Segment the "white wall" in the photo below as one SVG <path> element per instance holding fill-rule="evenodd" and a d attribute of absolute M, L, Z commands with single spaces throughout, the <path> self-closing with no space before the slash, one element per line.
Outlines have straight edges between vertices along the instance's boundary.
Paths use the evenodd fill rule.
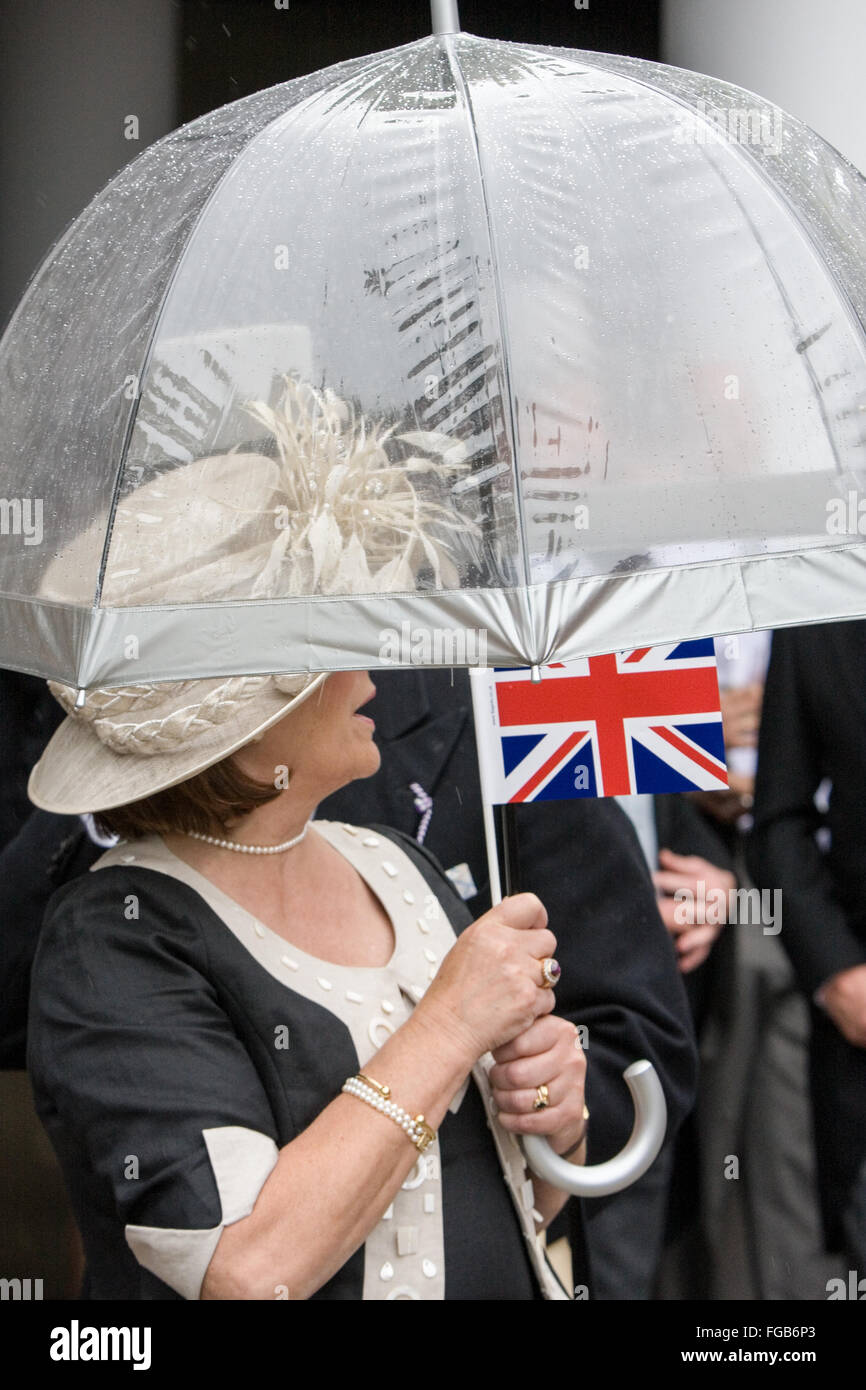
<path fill-rule="evenodd" d="M 707 73 L 759 93 L 814 128 L 863 172 L 866 168 L 866 0 L 699 0 L 663 0 L 662 35 L 662 60 L 673 65 Z"/>

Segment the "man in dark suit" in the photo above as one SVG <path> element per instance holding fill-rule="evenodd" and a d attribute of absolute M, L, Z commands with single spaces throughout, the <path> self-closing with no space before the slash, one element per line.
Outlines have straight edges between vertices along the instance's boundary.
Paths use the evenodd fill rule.
<path fill-rule="evenodd" d="M 77 841 L 80 824 L 76 818 L 59 818 L 35 811 L 25 792 L 30 771 L 64 714 L 43 680 L 0 669 L 0 764 L 4 784 L 0 800 L 0 881 L 4 885 L 0 907 L 0 1069 L 22 1069 L 24 1065 L 27 998 L 31 963 L 45 902 L 57 885 L 50 868 L 62 843 L 71 834 Z M 86 851 L 84 869 L 93 861 Z"/>
<path fill-rule="evenodd" d="M 73 816 L 59 816 L 40 810 L 32 810 L 18 832 L 0 852 L 0 883 L 3 887 L 0 902 L 0 1070 L 21 1070 L 25 1069 L 26 1033 L 31 967 L 47 901 L 61 884 L 86 871 L 103 850 L 89 839 L 80 818 Z"/>
<path fill-rule="evenodd" d="M 866 621 L 785 629 L 774 634 L 761 726 L 750 867 L 757 885 L 781 890 L 782 924 L 780 939 L 789 954 L 801 986 L 812 1004 L 811 1079 L 818 1175 L 828 1249 L 845 1251 L 858 1269 L 866 1268 L 866 947 L 866 825 L 863 802 L 866 791 Z M 816 804 L 816 792 L 826 778 L 832 783 L 825 827 Z"/>
<path fill-rule="evenodd" d="M 0 670 L 0 764 L 3 780 L 0 796 L 0 848 L 13 838 L 33 809 L 27 797 L 26 786 L 30 770 L 63 717 L 63 711 L 48 689 L 45 681 L 13 671 Z"/>
<path fill-rule="evenodd" d="M 632 1104 L 621 1073 L 632 1062 L 644 1056 L 655 1065 L 667 1097 L 670 1137 L 693 1105 L 697 1059 L 689 1011 L 671 940 L 662 923 L 644 857 L 628 818 L 613 800 L 538 801 L 516 808 L 517 886 L 537 893 L 547 908 L 563 973 L 556 989 L 558 1011 L 587 1029 L 588 1163 L 611 1157 L 627 1140 L 633 1120 Z M 354 783 L 323 803 L 318 813 L 328 818 L 387 823 L 415 836 L 422 825 L 428 800 L 433 804 L 423 841 L 467 894 L 469 908 L 478 915 L 490 906 L 477 760 L 468 675 L 464 670 L 372 672 L 378 694 L 365 710 L 374 718 L 383 755 L 381 772 L 368 781 Z M 588 1282 L 596 1298 L 651 1298 L 663 1214 L 666 1171 L 660 1167 L 640 1182 L 661 1193 L 662 1202 L 623 1194 L 567 1204 L 576 1283 Z"/>

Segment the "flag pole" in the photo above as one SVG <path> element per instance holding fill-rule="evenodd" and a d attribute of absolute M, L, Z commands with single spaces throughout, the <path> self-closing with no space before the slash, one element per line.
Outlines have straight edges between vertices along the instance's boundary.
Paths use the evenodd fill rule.
<path fill-rule="evenodd" d="M 469 669 L 471 696 L 480 774 L 482 810 L 492 907 L 498 905 L 504 895 L 509 896 L 520 891 L 518 867 L 519 863 L 516 811 L 513 804 L 508 803 L 497 805 L 499 833 L 497 838 L 496 818 L 486 790 L 493 784 L 489 763 L 489 741 L 485 721 L 484 701 L 490 697 L 483 668 L 473 667 Z M 501 874 L 499 847 L 501 837 Z"/>
<path fill-rule="evenodd" d="M 496 831 L 493 809 L 485 790 L 491 785 L 489 769 L 489 753 L 487 733 L 484 725 L 483 704 L 485 697 L 485 673 L 483 668 L 473 666 L 469 671 L 470 685 L 481 786 L 481 799 L 491 901 L 493 907 L 502 901 L 502 892 Z"/>
<path fill-rule="evenodd" d="M 505 803 L 498 806 L 500 831 L 502 840 L 502 865 L 505 895 L 509 896 L 520 892 L 518 846 L 515 806 L 511 803 Z"/>

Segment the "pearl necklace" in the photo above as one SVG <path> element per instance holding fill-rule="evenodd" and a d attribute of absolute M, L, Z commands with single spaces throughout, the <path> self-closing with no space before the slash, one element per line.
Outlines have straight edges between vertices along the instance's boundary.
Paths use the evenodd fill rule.
<path fill-rule="evenodd" d="M 190 837 L 220 848 L 247 854 L 266 855 L 283 853 L 298 845 L 305 837 L 312 822 L 308 821 L 298 836 L 279 844 L 270 846 L 254 845 L 249 845 L 234 841 L 222 839 L 197 832 L 183 832 Z"/>

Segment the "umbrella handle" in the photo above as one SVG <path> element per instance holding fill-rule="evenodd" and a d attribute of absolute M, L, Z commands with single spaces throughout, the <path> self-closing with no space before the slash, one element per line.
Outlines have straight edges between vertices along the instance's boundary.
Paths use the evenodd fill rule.
<path fill-rule="evenodd" d="M 556 1187 L 578 1196 L 605 1196 L 618 1192 L 632 1184 L 648 1170 L 660 1151 L 666 1132 L 667 1110 L 664 1093 L 654 1067 L 648 1060 L 639 1060 L 627 1068 L 623 1075 L 634 1102 L 635 1117 L 631 1135 L 622 1150 L 610 1160 L 592 1166 L 577 1166 L 558 1156 L 545 1138 L 535 1135 L 523 1135 L 522 1142 L 527 1161 L 533 1172 Z"/>

